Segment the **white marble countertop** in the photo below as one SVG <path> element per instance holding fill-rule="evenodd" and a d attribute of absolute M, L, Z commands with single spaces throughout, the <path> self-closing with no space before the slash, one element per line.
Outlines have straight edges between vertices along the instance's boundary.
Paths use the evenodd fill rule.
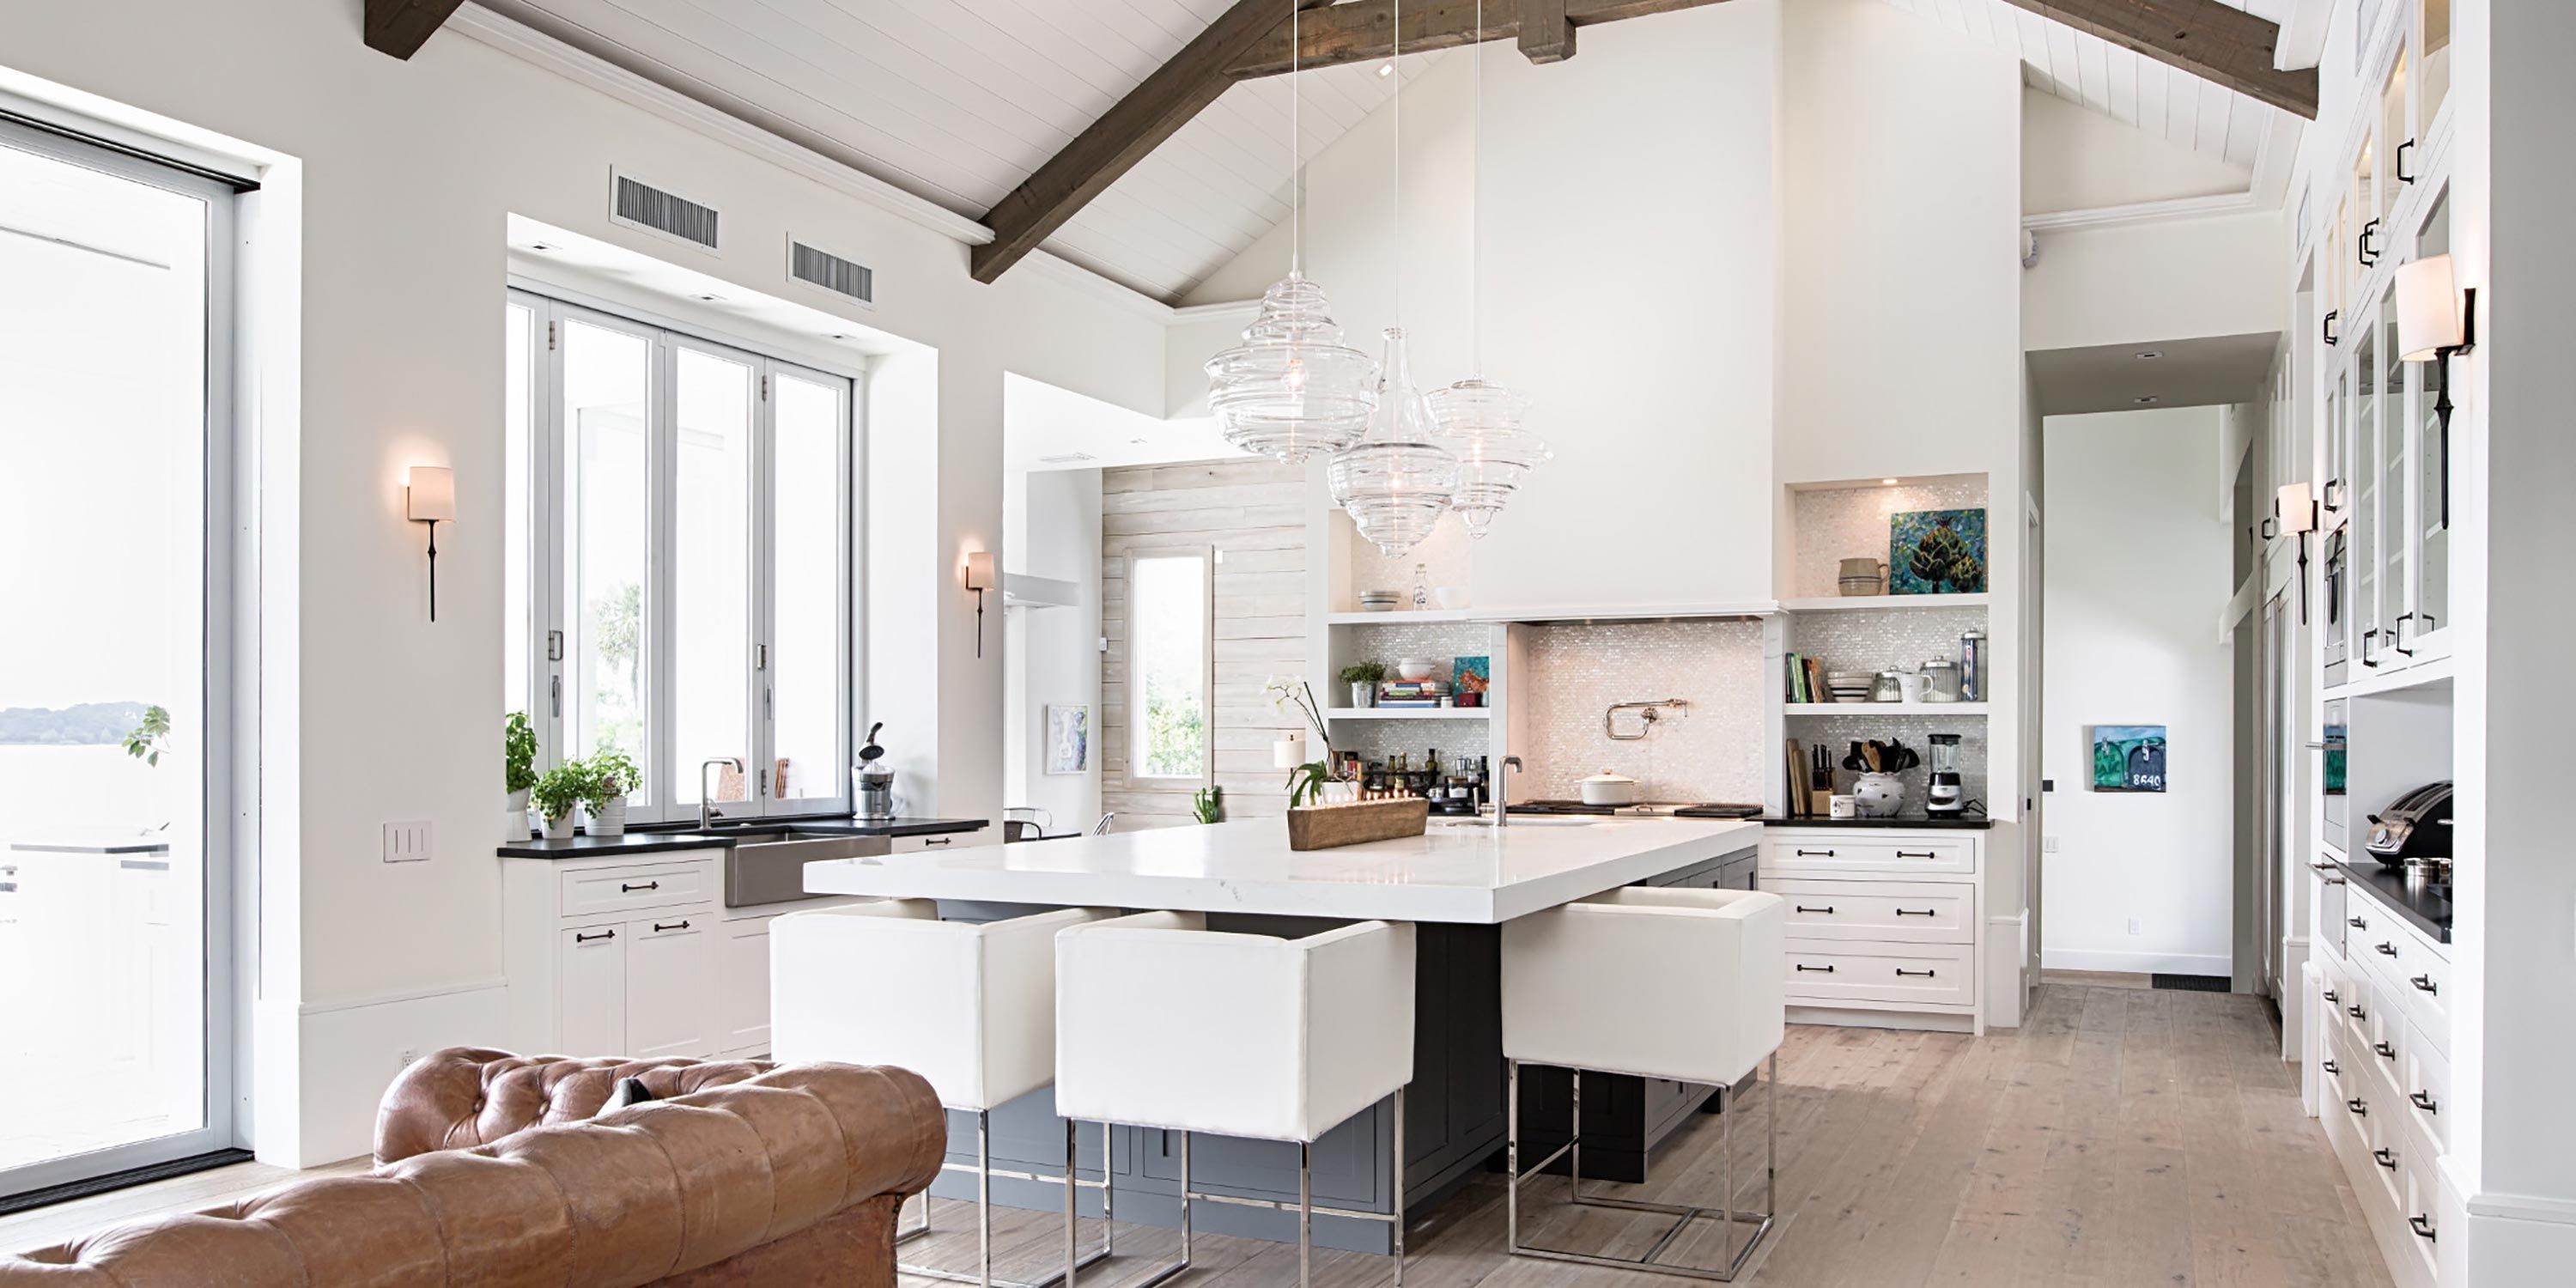
<path fill-rule="evenodd" d="M 806 866 L 805 885 L 810 892 L 1044 905 L 1177 910 L 1400 921 L 1493 924 L 1740 851 L 1758 844 L 1762 828 L 1752 821 L 1656 819 L 1523 819 L 1503 829 L 1432 821 L 1425 836 L 1305 852 L 1290 851 L 1284 820 L 1274 817 L 1217 824 L 812 863 Z"/>

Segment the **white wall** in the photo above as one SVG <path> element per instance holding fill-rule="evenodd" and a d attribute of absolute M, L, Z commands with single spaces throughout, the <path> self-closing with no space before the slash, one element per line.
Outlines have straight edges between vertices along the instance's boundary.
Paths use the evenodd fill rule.
<path fill-rule="evenodd" d="M 2253 181 L 2252 167 L 2237 166 L 2173 144 L 2088 105 L 2078 104 L 2041 89 L 2025 87 L 2022 96 L 2022 209 L 2029 213 L 2073 211 L 2248 192 Z"/>
<path fill-rule="evenodd" d="M 2039 264 L 2021 275 L 2023 346 L 2035 350 L 2280 331 L 2287 312 L 2283 215 L 2275 210 L 2160 220 L 2154 222 L 2039 231 Z"/>
<path fill-rule="evenodd" d="M 848 172 L 771 162 L 450 28 L 405 64 L 363 47 L 359 4 L 253 0 L 217 5 L 104 0 L 80 5 L 11 6 L 0 19 L 0 58 L 23 93 L 37 77 L 300 160 L 301 192 L 279 185 L 260 248 L 279 310 L 253 342 L 288 349 L 287 380 L 253 393 L 270 490 L 259 522 L 265 542 L 263 836 L 258 1146 L 268 1161 L 313 1164 L 365 1151 L 373 1103 L 402 1048 L 493 1038 L 501 1009 L 494 727 L 501 707 L 501 334 L 505 220 L 513 211 L 772 293 L 790 294 L 778 248 L 791 230 L 819 232 L 877 269 L 878 306 L 853 318 L 939 349 L 914 403 L 937 418 L 906 478 L 914 540 L 871 561 L 871 599 L 909 589 L 907 691 L 917 696 L 907 769 L 945 812 L 989 815 L 1001 804 L 1002 694 L 997 657 L 973 657 L 973 614 L 955 576 L 962 550 L 1001 542 L 1001 399 L 1005 368 L 1157 415 L 1164 407 L 1164 340 L 1157 308 L 1078 285 L 1061 270 L 1028 264 L 989 289 L 966 278 L 966 245 L 862 195 Z M 616 164 L 723 207 L 727 245 L 710 257 L 608 224 L 605 180 Z M 418 610 L 418 534 L 399 514 L 402 469 L 419 462 L 456 468 L 460 521 L 441 533 L 442 619 L 432 626 Z M 379 863 L 381 823 L 430 819 L 438 847 L 431 863 Z"/>
<path fill-rule="evenodd" d="M 2220 511 L 2221 413 L 2216 407 L 2049 418 L 2046 423 L 2045 635 L 2043 772 L 2055 781 L 2045 824 L 2059 851 L 2043 857 L 2043 959 L 2052 968 L 2228 975 L 2232 927 L 2232 651 L 2219 629 L 2230 594 L 2230 531 Z M 2089 792 L 2091 724 L 2164 724 L 2169 730 L 2169 789 L 2160 795 Z"/>
<path fill-rule="evenodd" d="M 1081 603 L 1068 607 L 1008 609 L 1005 653 L 1008 676 L 1005 805 L 1042 807 L 1052 815 L 1052 831 L 1086 830 L 1100 813 L 1102 784 L 1100 755 L 1102 655 L 1098 646 L 1101 626 L 1101 472 L 1095 469 L 1023 472 L 1008 476 L 1004 565 L 1007 571 L 1070 581 L 1080 588 Z M 1077 775 L 1046 774 L 1045 708 L 1052 703 L 1091 707 L 1092 754 L 1088 771 Z"/>

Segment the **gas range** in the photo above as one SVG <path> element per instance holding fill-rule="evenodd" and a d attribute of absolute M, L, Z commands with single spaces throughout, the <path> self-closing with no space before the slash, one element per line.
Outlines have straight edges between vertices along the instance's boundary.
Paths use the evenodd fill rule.
<path fill-rule="evenodd" d="M 1510 812 L 1538 815 L 1573 815 L 1635 817 L 1666 817 L 1712 819 L 1743 819 L 1760 817 L 1763 811 L 1759 804 L 1719 803 L 1676 803 L 1652 802 L 1621 806 L 1587 804 L 1578 800 L 1535 800 L 1510 804 Z"/>

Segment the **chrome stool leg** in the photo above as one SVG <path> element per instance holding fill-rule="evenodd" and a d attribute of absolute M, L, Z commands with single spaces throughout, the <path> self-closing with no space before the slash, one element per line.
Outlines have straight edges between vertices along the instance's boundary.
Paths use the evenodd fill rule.
<path fill-rule="evenodd" d="M 1190 1170 L 1190 1132 L 1181 1132 L 1180 1197 L 1181 1256 L 1178 1261 L 1137 1282 L 1132 1288 L 1151 1288 L 1191 1268 L 1192 1205 L 1198 1200 L 1291 1213 L 1297 1218 L 1297 1239 L 1301 1288 L 1311 1283 L 1312 1219 L 1317 1215 L 1390 1223 L 1396 1287 L 1403 1282 L 1405 1217 L 1403 1155 L 1404 1092 L 1400 1089 L 1392 1095 L 1394 1195 L 1390 1213 L 1316 1206 L 1313 1202 L 1310 1143 L 1299 1143 L 1299 1200 L 1293 1203 L 1194 1190 Z"/>
<path fill-rule="evenodd" d="M 1571 1204 L 1673 1216 L 1679 1220 L 1643 1257 L 1627 1258 L 1549 1249 L 1521 1242 L 1517 1201 L 1524 1176 L 1519 1147 L 1519 1060 L 1507 1061 L 1507 1236 L 1510 1255 L 1725 1282 L 1736 1280 L 1773 1224 L 1776 1214 L 1777 1050 L 1771 1053 L 1769 1125 L 1766 1149 L 1766 1211 L 1746 1214 L 1735 1210 L 1732 1122 L 1739 1101 L 1730 1088 L 1719 1088 L 1721 1169 L 1726 1190 L 1722 1201 L 1715 1209 L 1581 1194 L 1578 1160 L 1571 1165 Z M 1726 1264 L 1717 1270 L 1654 1261 L 1693 1221 L 1702 1219 L 1721 1221 L 1721 1248 L 1728 1254 Z M 1567 1142 L 1528 1169 L 1543 1173 L 1560 1155 L 1579 1160 L 1580 1120 L 1580 1071 L 1574 1071 L 1576 1116 Z M 1734 1246 L 1734 1229 L 1741 1222 L 1754 1223 L 1741 1249 Z"/>
<path fill-rule="evenodd" d="M 1103 1178 L 1097 1183 L 1080 1180 L 1076 1159 L 1077 1124 L 1068 1119 L 1063 1172 L 1057 1176 L 991 1167 L 989 1110 L 977 1112 L 977 1162 L 972 1165 L 942 1162 L 942 1169 L 976 1176 L 977 1270 L 970 1273 L 899 1261 L 897 1267 L 902 1273 L 987 1288 L 1071 1288 L 1075 1271 L 1101 1262 L 1112 1253 L 1105 1219 L 1101 1245 L 1086 1255 L 1074 1256 L 1078 1236 L 1075 1221 L 1079 1189 L 1101 1188 L 1105 1216 L 1109 1212 L 1115 1177 L 1109 1166 L 1109 1144 L 1104 1124 Z M 991 1182 L 995 1177 L 1065 1186 L 1067 1269 L 1030 1282 L 994 1278 L 991 1269 Z M 919 1227 L 897 1231 L 897 1245 L 925 1236 L 930 1230 L 930 1197 L 926 1191 L 922 1194 L 923 1218 Z"/>

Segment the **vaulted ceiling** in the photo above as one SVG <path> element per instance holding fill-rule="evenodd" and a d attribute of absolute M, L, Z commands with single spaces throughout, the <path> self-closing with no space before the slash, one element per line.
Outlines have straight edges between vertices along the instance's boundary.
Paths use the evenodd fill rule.
<path fill-rule="evenodd" d="M 763 126 L 964 216 L 978 219 L 1231 8 L 1234 0 L 481 0 L 486 5 L 655 81 Z M 1047 238 L 1045 249 L 1160 300 L 1176 299 L 1287 216 L 1288 77 L 1240 80 Z M 1885 0 L 2022 58 L 2027 82 L 2212 157 L 2249 167 L 2277 109 L 2004 0 Z M 1296 81 L 1303 110 L 1302 157 L 1317 155 L 1384 102 L 1392 89 L 1455 51 L 1407 55 L 1392 72 L 1378 59 L 1313 70 Z M 2294 0 L 2221 0 L 2277 22 Z"/>

